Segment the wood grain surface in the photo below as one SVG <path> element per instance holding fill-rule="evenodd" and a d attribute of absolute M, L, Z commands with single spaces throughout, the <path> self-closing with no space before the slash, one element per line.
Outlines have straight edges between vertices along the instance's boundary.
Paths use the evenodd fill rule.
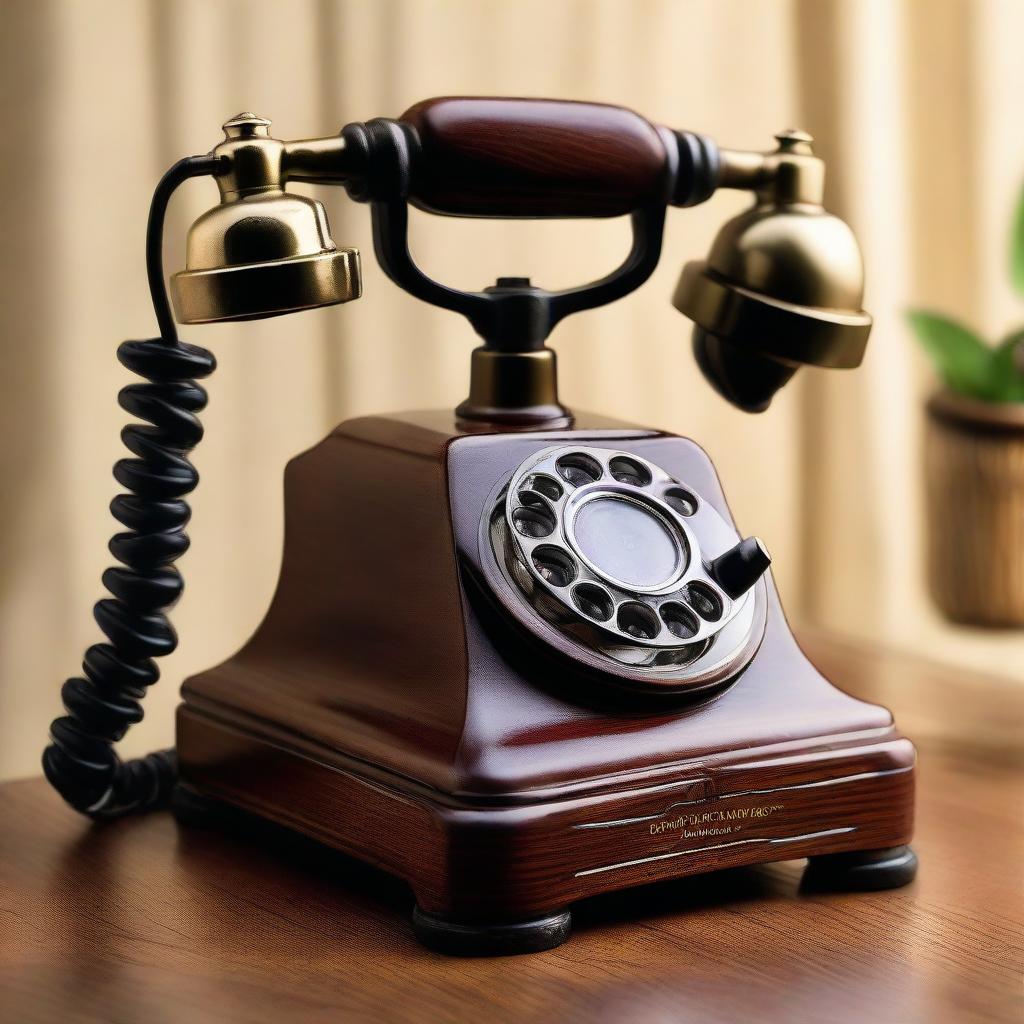
<path fill-rule="evenodd" d="M 400 119 L 414 127 L 420 144 L 411 198 L 416 206 L 437 213 L 468 216 L 513 217 L 604 217 L 624 214 L 665 198 L 667 166 L 665 143 L 655 127 L 635 112 L 612 105 L 555 100 L 470 97 L 445 97 L 422 101 L 405 112 Z"/>
<path fill-rule="evenodd" d="M 916 847 L 922 868 L 915 884 L 894 892 L 824 896 L 799 894 L 800 861 L 660 884 L 588 900 L 576 907 L 574 939 L 552 952 L 511 959 L 461 961 L 430 953 L 416 943 L 407 924 L 412 898 L 398 882 L 305 841 L 257 827 L 238 836 L 182 830 L 164 813 L 94 827 L 68 811 L 39 779 L 0 786 L 0 1021 L 224 1022 L 347 1021 L 574 1021 L 655 1024 L 665 1021 L 1018 1021 L 1022 1018 L 1022 744 L 1024 692 L 998 680 L 971 678 L 895 655 L 871 653 L 827 638 L 803 635 L 806 650 L 827 675 L 859 697 L 888 704 L 920 750 Z"/>

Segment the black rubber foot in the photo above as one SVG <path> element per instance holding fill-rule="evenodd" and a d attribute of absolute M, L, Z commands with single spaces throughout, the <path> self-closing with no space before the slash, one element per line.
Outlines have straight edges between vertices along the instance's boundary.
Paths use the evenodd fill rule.
<path fill-rule="evenodd" d="M 452 921 L 422 910 L 417 905 L 413 912 L 412 921 L 415 934 L 424 946 L 448 955 L 470 957 L 503 956 L 545 951 L 561 945 L 568 938 L 571 928 L 571 914 L 568 910 L 532 920 L 502 924 L 468 924 Z"/>
<path fill-rule="evenodd" d="M 902 887 L 915 879 L 918 866 L 917 856 L 908 845 L 884 849 L 846 852 L 810 858 L 801 883 L 801 888 L 808 892 L 845 891 L 873 891 Z"/>
<path fill-rule="evenodd" d="M 224 817 L 225 805 L 201 794 L 179 783 L 174 788 L 171 798 L 171 810 L 178 822 L 183 825 L 196 828 L 211 828 Z"/>

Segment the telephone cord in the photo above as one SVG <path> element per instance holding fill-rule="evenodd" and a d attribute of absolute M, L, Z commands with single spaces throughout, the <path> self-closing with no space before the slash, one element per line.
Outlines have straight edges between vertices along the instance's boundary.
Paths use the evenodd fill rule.
<path fill-rule="evenodd" d="M 174 190 L 188 178 L 217 172 L 218 160 L 207 156 L 182 159 L 163 176 L 154 193 L 147 231 L 147 271 L 161 337 L 121 343 L 116 354 L 121 363 L 144 380 L 124 387 L 118 394 L 119 406 L 139 421 L 125 425 L 120 436 L 133 457 L 118 460 L 112 474 L 125 491 L 112 499 L 110 512 L 125 529 L 112 537 L 108 548 L 120 565 L 106 569 L 101 579 L 109 594 L 94 605 L 94 619 L 107 640 L 90 646 L 84 656 L 81 675 L 68 679 L 61 690 L 65 713 L 53 721 L 42 760 L 45 777 L 74 809 L 95 818 L 110 818 L 166 803 L 178 777 L 174 750 L 161 750 L 137 759 L 122 760 L 113 747 L 143 715 L 141 700 L 160 675 L 155 659 L 169 654 L 177 647 L 177 635 L 166 614 L 182 593 L 183 579 L 173 563 L 187 550 L 190 507 L 184 499 L 197 485 L 199 477 L 188 456 L 204 433 L 198 417 L 207 402 L 207 393 L 197 380 L 212 374 L 216 364 L 211 352 L 179 341 L 164 284 L 162 261 L 162 236 L 167 203 Z"/>

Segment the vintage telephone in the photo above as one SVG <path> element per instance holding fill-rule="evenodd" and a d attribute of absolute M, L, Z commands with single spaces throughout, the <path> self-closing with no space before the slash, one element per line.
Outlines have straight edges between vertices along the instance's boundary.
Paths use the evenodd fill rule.
<path fill-rule="evenodd" d="M 83 676 L 68 681 L 44 758 L 45 775 L 75 809 L 100 819 L 172 800 L 185 820 L 241 809 L 307 834 L 405 878 L 416 896 L 413 924 L 421 941 L 450 953 L 488 954 L 550 949 L 568 936 L 571 902 L 613 889 L 756 862 L 809 857 L 806 886 L 874 889 L 911 881 L 914 750 L 885 709 L 850 698 L 823 679 L 799 650 L 784 620 L 761 542 L 739 537 L 709 458 L 690 440 L 567 410 L 559 401 L 549 333 L 564 316 L 616 300 L 640 286 L 658 264 L 666 208 L 697 205 L 721 187 L 751 190 L 755 204 L 722 228 L 706 261 L 685 265 L 673 303 L 696 324 L 692 346 L 705 377 L 734 405 L 761 411 L 800 366 L 857 367 L 872 323 L 862 308 L 862 261 L 850 228 L 822 208 L 824 169 L 804 133 L 782 132 L 772 153 L 730 151 L 695 133 L 666 129 L 620 107 L 548 100 L 445 98 L 418 103 L 398 119 L 346 125 L 339 136 L 288 143 L 271 138 L 269 122 L 246 112 L 225 123 L 226 138 L 208 155 L 179 161 L 157 185 L 150 216 L 146 255 L 160 338 L 123 343 L 118 358 L 146 381 L 123 388 L 119 403 L 139 421 L 122 432 L 132 456 L 115 465 L 117 533 L 95 617 L 107 640 L 85 652 Z M 470 395 L 456 410 L 350 420 L 287 467 L 284 556 L 278 589 L 261 627 L 235 657 L 185 682 L 175 749 L 123 764 L 112 747 L 142 715 L 140 701 L 177 639 L 165 613 L 183 587 L 173 562 L 187 548 L 188 494 L 198 481 L 187 454 L 198 441 L 212 354 L 177 339 L 160 257 L 167 199 L 189 177 L 215 177 L 222 201 L 190 228 L 186 268 L 171 279 L 176 319 L 189 324 L 267 317 L 359 297 L 359 253 L 334 246 L 321 203 L 285 191 L 289 181 L 340 185 L 371 210 L 376 256 L 386 275 L 418 299 L 464 314 L 484 342 L 472 352 Z M 407 242 L 408 204 L 439 215 L 536 218 L 632 216 L 633 245 L 622 265 L 600 281 L 556 293 L 512 277 L 472 294 L 430 280 L 412 261 Z"/>

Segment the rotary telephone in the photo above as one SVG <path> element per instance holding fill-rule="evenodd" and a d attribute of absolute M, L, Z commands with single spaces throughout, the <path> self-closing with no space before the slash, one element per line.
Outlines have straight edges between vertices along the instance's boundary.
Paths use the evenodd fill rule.
<path fill-rule="evenodd" d="M 786 625 L 760 540 L 739 536 L 709 458 L 693 441 L 565 408 L 546 338 L 565 316 L 611 302 L 640 287 L 658 264 L 667 210 L 697 205 L 722 188 L 751 191 L 754 205 L 721 228 L 707 260 L 685 265 L 672 302 L 694 322 L 693 353 L 709 384 L 740 409 L 760 412 L 802 364 L 845 369 L 860 364 L 869 332 L 860 253 L 849 227 L 822 208 L 824 169 L 803 132 L 782 132 L 770 153 L 723 149 L 705 136 L 658 126 L 621 107 L 549 100 L 442 97 L 417 104 L 400 117 L 346 125 L 337 136 L 292 142 L 272 138 L 269 121 L 245 112 L 224 124 L 226 138 L 208 154 L 178 161 L 156 186 L 147 233 L 147 266 L 160 337 L 121 344 L 119 360 L 145 380 L 123 388 L 118 401 L 137 420 L 122 432 L 132 456 L 116 463 L 114 558 L 94 615 L 107 640 L 86 651 L 81 676 L 68 680 L 43 760 L 46 776 L 72 807 L 98 820 L 171 802 L 182 822 L 231 822 L 238 811 L 274 821 L 401 876 L 415 893 L 414 929 L 423 943 L 450 954 L 536 952 L 566 940 L 573 901 L 601 892 L 733 866 L 808 857 L 807 887 L 885 889 L 911 881 L 914 751 L 885 709 L 850 698 L 821 677 L 801 652 Z M 188 495 L 198 481 L 187 455 L 198 440 L 212 353 L 179 340 L 175 326 L 272 316 L 358 298 L 361 288 L 359 252 L 334 245 L 321 203 L 286 191 L 294 181 L 340 186 L 371 211 L 375 256 L 385 275 L 415 297 L 465 316 L 483 342 L 472 352 L 469 395 L 456 410 L 351 419 L 287 466 L 284 557 L 277 591 L 264 621 L 237 655 L 184 682 L 175 749 L 122 763 L 113 746 L 142 714 L 140 701 L 177 639 L 166 613 L 183 588 L 174 561 L 187 548 Z M 633 244 L 621 265 L 599 281 L 557 292 L 508 276 L 476 293 L 435 282 L 415 265 L 406 242 L 409 204 L 438 215 L 513 218 L 630 216 Z M 222 199 L 189 229 L 186 265 L 165 287 L 162 259 L 163 218 L 171 193 L 189 177 L 213 176 Z"/>

